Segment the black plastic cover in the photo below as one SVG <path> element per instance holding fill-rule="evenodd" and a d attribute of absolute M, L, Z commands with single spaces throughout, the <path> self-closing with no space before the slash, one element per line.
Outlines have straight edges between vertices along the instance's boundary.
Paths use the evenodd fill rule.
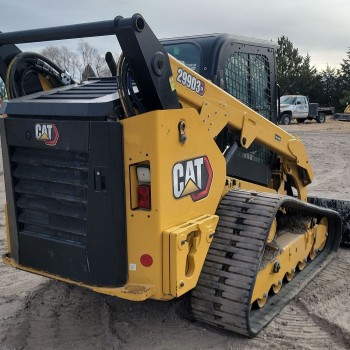
<path fill-rule="evenodd" d="M 127 262 L 123 157 L 123 144 L 122 125 L 117 122 L 51 120 L 14 118 L 9 117 L 2 120 L 1 130 L 4 137 L 2 141 L 4 159 L 6 163 L 5 181 L 9 215 L 12 258 L 20 264 L 67 278 L 94 285 L 115 287 L 124 285 L 127 278 Z"/>

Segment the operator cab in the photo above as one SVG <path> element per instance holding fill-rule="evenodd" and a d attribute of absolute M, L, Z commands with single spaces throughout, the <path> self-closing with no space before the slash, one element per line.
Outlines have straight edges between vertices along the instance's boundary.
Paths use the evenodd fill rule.
<path fill-rule="evenodd" d="M 277 103 L 276 65 L 275 58 L 278 45 L 270 41 L 260 40 L 226 34 L 210 34 L 160 40 L 168 53 L 245 104 L 275 124 L 277 117 Z M 227 165 L 227 175 L 264 185 L 268 185 L 273 165 L 272 152 L 255 142 L 247 149 L 239 146 L 235 155 Z M 235 142 L 239 144 L 239 133 L 226 128 L 217 136 L 216 141 L 222 152 L 230 145 Z"/>
<path fill-rule="evenodd" d="M 214 83 L 271 121 L 276 122 L 277 108 L 274 102 L 277 98 L 276 89 L 276 70 L 275 57 L 278 46 L 270 41 L 259 40 L 226 34 L 210 34 L 160 40 L 169 54 L 173 56 L 193 70 Z"/>

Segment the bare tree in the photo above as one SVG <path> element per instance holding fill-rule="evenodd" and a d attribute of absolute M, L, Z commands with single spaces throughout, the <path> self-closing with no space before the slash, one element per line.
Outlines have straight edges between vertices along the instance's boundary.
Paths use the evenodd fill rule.
<path fill-rule="evenodd" d="M 92 47 L 88 42 L 81 39 L 78 44 L 78 48 L 77 50 L 80 54 L 81 59 L 82 61 L 82 65 L 84 68 L 89 65 L 92 67 L 93 66 L 93 62 L 96 56 L 98 56 L 98 52 L 96 48 Z"/>
<path fill-rule="evenodd" d="M 111 75 L 110 71 L 103 56 L 98 55 L 94 57 L 93 64 L 93 68 L 95 71 L 97 76 L 100 77 L 106 77 Z"/>
<path fill-rule="evenodd" d="M 89 44 L 88 42 L 81 39 L 79 42 L 78 47 L 78 51 L 80 54 L 82 61 L 83 67 L 87 67 L 89 65 L 94 70 L 95 74 L 99 77 L 110 76 L 110 73 L 104 57 L 99 54 L 97 49 Z"/>
<path fill-rule="evenodd" d="M 70 73 L 74 80 L 81 75 L 82 65 L 77 54 L 65 46 L 57 47 L 49 46 L 42 50 L 41 54 L 49 59 L 63 69 Z"/>
<path fill-rule="evenodd" d="M 78 44 L 77 50 L 78 54 L 65 46 L 57 47 L 50 46 L 42 50 L 41 54 L 49 59 L 63 69 L 64 69 L 70 73 L 74 80 L 83 80 L 88 76 L 92 76 L 91 69 L 97 77 L 103 77 L 111 75 L 106 63 L 104 57 L 99 54 L 97 49 L 89 44 L 88 42 L 81 39 Z M 90 69 L 87 71 L 87 66 Z"/>

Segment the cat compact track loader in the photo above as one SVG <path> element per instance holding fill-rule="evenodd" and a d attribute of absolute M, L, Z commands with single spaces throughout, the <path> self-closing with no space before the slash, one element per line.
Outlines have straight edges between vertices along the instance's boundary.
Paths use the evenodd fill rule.
<path fill-rule="evenodd" d="M 223 35 L 200 36 L 193 38 L 158 40 L 141 15 L 136 14 L 130 18 L 115 17 L 115 20 L 0 34 L 0 75 L 6 83 L 9 99 L 1 108 L 1 135 L 7 203 L 6 207 L 8 252 L 3 259 L 6 264 L 27 271 L 88 288 L 94 291 L 136 301 L 149 299 L 168 300 L 191 292 L 191 309 L 195 318 L 210 325 L 250 336 L 257 334 L 334 256 L 341 238 L 341 221 L 337 212 L 308 203 L 307 186 L 313 180 L 313 172 L 303 143 L 276 125 L 275 46 L 270 43 Z M 22 52 L 13 44 L 116 34 L 123 53 L 116 65 L 110 52 L 106 56 L 113 78 L 92 78 L 81 84 L 75 83 L 67 73 L 40 55 Z"/>

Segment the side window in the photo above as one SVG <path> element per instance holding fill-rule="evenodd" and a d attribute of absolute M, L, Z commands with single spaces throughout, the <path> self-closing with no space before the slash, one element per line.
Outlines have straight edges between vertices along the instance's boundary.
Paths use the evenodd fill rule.
<path fill-rule="evenodd" d="M 225 68 L 224 72 L 225 78 L 225 85 L 226 91 L 268 119 L 271 120 L 272 97 L 271 96 L 270 71 L 269 62 L 266 56 L 259 54 L 236 52 L 229 57 L 225 64 Z"/>
<path fill-rule="evenodd" d="M 296 105 L 304 105 L 306 104 L 306 100 L 305 97 L 297 97 L 296 100 Z"/>
<path fill-rule="evenodd" d="M 200 72 L 201 64 L 201 52 L 199 48 L 195 45 L 191 43 L 179 43 L 177 44 L 163 44 L 166 51 L 191 69 L 197 72 Z"/>

